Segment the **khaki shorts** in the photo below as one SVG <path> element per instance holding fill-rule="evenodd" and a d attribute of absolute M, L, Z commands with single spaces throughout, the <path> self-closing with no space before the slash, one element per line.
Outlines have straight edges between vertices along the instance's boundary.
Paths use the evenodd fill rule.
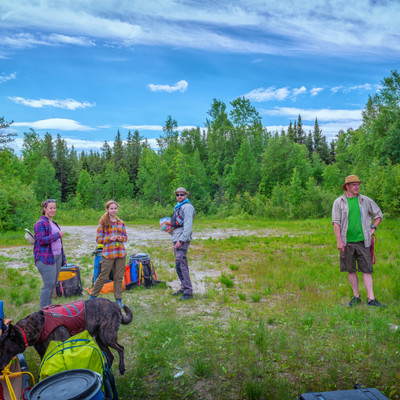
<path fill-rule="evenodd" d="M 340 253 L 340 271 L 345 272 L 354 273 L 358 271 L 368 274 L 373 274 L 373 266 L 371 257 L 370 248 L 365 247 L 364 242 L 357 242 L 347 243 L 345 247 L 345 251 Z"/>

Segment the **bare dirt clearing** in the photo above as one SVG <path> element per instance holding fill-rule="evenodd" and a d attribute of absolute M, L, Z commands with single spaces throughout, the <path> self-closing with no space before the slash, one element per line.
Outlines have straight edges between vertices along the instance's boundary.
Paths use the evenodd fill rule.
<path fill-rule="evenodd" d="M 65 250 L 68 262 L 78 262 L 79 258 L 90 256 L 96 246 L 96 232 L 97 226 L 63 226 L 62 228 L 66 234 L 63 240 Z M 140 252 L 144 252 L 147 247 L 156 247 L 172 253 L 171 242 L 168 234 L 152 227 L 146 226 L 139 226 L 131 227 L 127 227 L 128 240 L 126 247 L 128 255 Z M 193 239 L 222 239 L 234 236 L 247 236 L 251 235 L 262 236 L 280 236 L 281 232 L 273 230 L 262 229 L 252 230 L 228 229 L 217 229 L 208 228 L 194 232 Z M 2 265 L 9 268 L 23 268 L 33 264 L 32 246 L 27 245 L 0 249 L 0 255 L 3 256 Z M 190 271 L 195 293 L 204 293 L 205 289 L 205 280 L 210 277 L 219 276 L 221 272 L 216 270 L 204 270 L 200 264 L 190 254 L 190 249 L 189 254 Z M 174 290 L 180 287 L 177 279 L 167 284 Z"/>

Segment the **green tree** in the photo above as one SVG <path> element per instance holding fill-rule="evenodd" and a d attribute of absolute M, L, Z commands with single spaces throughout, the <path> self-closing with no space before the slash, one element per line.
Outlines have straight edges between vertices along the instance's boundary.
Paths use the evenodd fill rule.
<path fill-rule="evenodd" d="M 55 157 L 55 150 L 52 136 L 51 134 L 47 132 L 44 137 L 43 144 L 43 155 L 48 158 L 48 159 L 52 164 L 54 167 Z"/>
<path fill-rule="evenodd" d="M 260 192 L 269 196 L 275 185 L 279 183 L 282 186 L 289 184 L 295 167 L 302 183 L 304 186 L 311 173 L 311 165 L 307 148 L 303 145 L 291 141 L 286 137 L 280 137 L 277 135 L 268 141 L 266 149 L 262 156 L 261 171 L 261 179 L 259 188 Z"/>
<path fill-rule="evenodd" d="M 43 141 L 39 135 L 32 129 L 30 129 L 29 132 L 24 132 L 24 136 L 22 148 L 22 155 L 24 164 L 27 172 L 25 180 L 26 183 L 31 183 L 34 176 L 35 171 L 43 157 L 44 153 Z"/>
<path fill-rule="evenodd" d="M 56 143 L 56 156 L 54 164 L 54 168 L 56 173 L 56 179 L 60 182 L 61 186 L 61 199 L 63 202 L 67 201 L 69 193 L 73 194 L 73 192 L 69 190 L 69 177 L 71 173 L 71 163 L 69 159 L 69 152 L 67 147 L 67 143 L 61 137 L 58 133 Z"/>
<path fill-rule="evenodd" d="M 92 179 L 89 173 L 84 169 L 80 173 L 79 179 L 77 184 L 76 193 L 77 200 L 85 207 L 90 207 L 94 205 L 94 194 L 95 196 L 94 185 Z"/>
<path fill-rule="evenodd" d="M 124 147 L 119 130 L 118 130 L 114 141 L 112 157 L 114 162 L 116 172 L 117 171 L 118 172 L 123 169 L 126 169 L 127 165 L 125 152 Z"/>
<path fill-rule="evenodd" d="M 216 190 L 221 196 L 223 192 L 223 181 L 222 179 L 226 164 L 233 162 L 233 158 L 228 146 L 228 142 L 233 126 L 226 112 L 226 104 L 218 100 L 214 99 L 210 109 L 207 114 L 212 118 L 206 120 L 207 132 L 207 138 L 208 160 L 206 166 L 207 172 L 210 178 L 213 190 Z"/>
<path fill-rule="evenodd" d="M 151 204 L 158 203 L 161 205 L 165 205 L 170 195 L 170 182 L 167 174 L 169 169 L 166 163 L 161 161 L 161 157 L 152 150 L 148 148 L 144 148 L 139 161 L 138 178 L 138 187 L 141 198 Z"/>
<path fill-rule="evenodd" d="M 60 184 L 56 178 L 55 170 L 48 159 L 45 156 L 40 162 L 34 174 L 33 188 L 37 201 L 40 202 L 50 198 L 53 199 L 60 200 L 61 197 Z"/>
<path fill-rule="evenodd" d="M 156 140 L 158 144 L 159 148 L 161 152 L 166 150 L 167 148 L 172 147 L 176 148 L 178 144 L 179 138 L 179 134 L 177 130 L 178 125 L 176 120 L 169 115 L 163 128 L 163 134 Z"/>
<path fill-rule="evenodd" d="M 231 171 L 227 177 L 228 192 L 233 195 L 242 194 L 246 191 L 252 195 L 256 194 L 260 181 L 260 165 L 255 157 L 247 140 L 244 140 L 235 158 Z"/>
<path fill-rule="evenodd" d="M 6 148 L 6 144 L 16 139 L 13 138 L 18 135 L 14 132 L 8 130 L 8 128 L 12 125 L 13 121 L 7 122 L 4 119 L 4 117 L 0 117 L 0 149 Z"/>
<path fill-rule="evenodd" d="M 322 134 L 322 130 L 319 127 L 318 121 L 316 117 L 315 121 L 313 133 L 313 137 L 314 147 L 315 150 L 323 161 L 328 164 L 330 162 L 330 158 L 329 147 L 327 143 L 326 137 Z"/>
<path fill-rule="evenodd" d="M 133 185 L 129 180 L 129 176 L 126 170 L 124 169 L 123 169 L 119 171 L 116 184 L 116 199 L 120 200 L 123 199 L 131 199 L 133 195 Z"/>
<path fill-rule="evenodd" d="M 129 130 L 127 137 L 126 147 L 127 163 L 127 171 L 129 176 L 129 180 L 133 185 L 134 195 L 138 193 L 137 182 L 137 178 L 139 165 L 139 161 L 142 149 L 145 145 L 143 135 L 142 137 L 136 129 L 132 135 Z"/>
<path fill-rule="evenodd" d="M 371 141 L 374 145 L 374 154 L 370 154 L 371 159 L 375 156 L 379 158 L 383 163 L 389 160 L 393 163 L 400 163 L 400 76 L 397 70 L 393 70 L 390 77 L 384 78 L 380 91 L 374 96 L 369 98 L 366 107 L 363 112 L 363 121 L 362 128 L 366 135 L 373 137 Z"/>

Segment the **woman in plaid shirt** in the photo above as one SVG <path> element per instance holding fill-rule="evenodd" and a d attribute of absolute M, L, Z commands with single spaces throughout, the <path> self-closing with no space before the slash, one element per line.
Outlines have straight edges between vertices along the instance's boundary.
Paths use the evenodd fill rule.
<path fill-rule="evenodd" d="M 122 284 L 125 268 L 126 253 L 124 244 L 127 240 L 126 228 L 124 222 L 117 217 L 118 207 L 118 203 L 113 200 L 109 200 L 106 204 L 106 213 L 100 218 L 97 230 L 96 242 L 103 245 L 101 265 L 101 271 L 96 281 L 90 297 L 95 299 L 100 293 L 104 284 L 108 281 L 109 273 L 113 269 L 114 274 L 114 294 L 117 304 L 123 308 L 122 297 Z"/>
<path fill-rule="evenodd" d="M 66 264 L 66 260 L 61 239 L 64 235 L 64 233 L 53 219 L 56 212 L 56 200 L 51 199 L 42 202 L 42 215 L 36 223 L 34 227 L 35 236 L 34 253 L 35 264 L 43 279 L 43 285 L 40 296 L 40 309 L 52 304 L 52 297 L 54 288 L 57 282 L 59 273 L 62 265 Z"/>

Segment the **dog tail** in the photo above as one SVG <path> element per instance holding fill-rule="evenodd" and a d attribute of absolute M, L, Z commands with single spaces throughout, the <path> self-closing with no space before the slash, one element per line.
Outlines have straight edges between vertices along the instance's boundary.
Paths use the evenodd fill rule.
<path fill-rule="evenodd" d="M 123 307 L 125 314 L 121 312 L 122 317 L 121 319 L 121 323 L 124 324 L 128 324 L 132 321 L 133 317 L 132 311 L 130 309 L 127 305 L 124 305 Z"/>

